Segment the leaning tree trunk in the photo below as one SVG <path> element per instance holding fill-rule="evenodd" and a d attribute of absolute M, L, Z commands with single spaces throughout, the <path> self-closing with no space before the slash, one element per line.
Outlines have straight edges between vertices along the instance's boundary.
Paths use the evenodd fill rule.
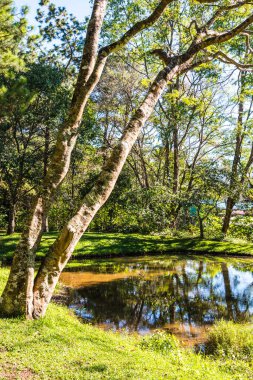
<path fill-rule="evenodd" d="M 29 318 L 32 317 L 33 303 L 34 268 L 35 254 L 41 238 L 48 212 L 53 201 L 56 190 L 64 179 L 68 171 L 72 151 L 75 145 L 84 109 L 86 105 L 91 93 L 100 79 L 107 59 L 110 54 L 117 51 L 127 44 L 131 39 L 141 31 L 153 25 L 159 18 L 167 7 L 173 0 L 162 0 L 148 17 L 136 23 L 120 38 L 115 42 L 103 48 L 98 51 L 99 36 L 103 22 L 106 7 L 108 0 L 94 0 L 93 11 L 88 26 L 85 40 L 81 65 L 67 120 L 60 130 L 58 136 L 54 152 L 50 162 L 45 180 L 29 216 L 28 221 L 15 253 L 13 262 L 8 280 L 0 301 L 0 313 L 7 315 L 25 315 Z"/>
<path fill-rule="evenodd" d="M 78 241 L 99 209 L 106 201 L 110 195 L 128 155 L 141 129 L 153 110 L 168 81 L 172 81 L 175 76 L 212 59 L 216 56 L 214 55 L 193 62 L 198 52 L 209 46 L 224 43 L 243 31 L 253 22 L 253 14 L 252 14 L 240 24 L 229 31 L 207 37 L 203 31 L 197 35 L 187 51 L 181 55 L 170 57 L 164 52 L 158 49 L 154 52 L 166 63 L 166 67 L 160 72 L 151 86 L 147 95 L 141 107 L 137 110 L 127 126 L 119 143 L 113 150 L 109 159 L 105 164 L 99 177 L 92 189 L 84 198 L 83 203 L 74 217 L 65 226 L 56 241 L 51 248 L 39 270 L 35 280 L 34 290 L 33 311 L 33 317 L 38 318 L 44 315 L 62 270 L 65 266 L 71 256 Z M 126 33 L 125 40 L 129 40 L 129 34 Z"/>
<path fill-rule="evenodd" d="M 155 106 L 166 85 L 168 80 L 172 80 L 179 71 L 179 67 L 174 64 L 172 68 L 162 70 L 158 75 L 143 103 L 131 119 L 119 143 L 114 148 L 110 157 L 104 166 L 97 181 L 91 191 L 84 198 L 83 203 L 74 217 L 69 221 L 52 247 L 49 252 L 35 279 L 34 292 L 34 310 L 33 314 L 35 318 L 39 318 L 45 314 L 47 308 L 60 275 L 72 254 L 77 243 L 89 225 L 94 216 L 106 201 L 110 195 L 113 189 L 128 155 L 132 147 L 135 142 L 142 127 L 149 117 Z"/>

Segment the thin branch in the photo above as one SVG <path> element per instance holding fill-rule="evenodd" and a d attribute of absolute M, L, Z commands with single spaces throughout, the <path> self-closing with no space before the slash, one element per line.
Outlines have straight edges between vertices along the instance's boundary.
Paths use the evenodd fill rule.
<path fill-rule="evenodd" d="M 253 64 L 243 64 L 234 60 L 234 59 L 228 56 L 228 55 L 221 51 L 218 51 L 216 54 L 217 58 L 221 61 L 225 63 L 232 64 L 236 66 L 239 70 L 244 71 L 253 72 Z"/>

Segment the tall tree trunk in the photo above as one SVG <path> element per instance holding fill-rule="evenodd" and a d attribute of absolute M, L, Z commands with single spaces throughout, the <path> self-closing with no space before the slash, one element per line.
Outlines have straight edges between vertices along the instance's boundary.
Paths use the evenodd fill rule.
<path fill-rule="evenodd" d="M 205 218 L 201 217 L 200 213 L 200 209 L 198 207 L 197 212 L 199 224 L 200 236 L 201 239 L 204 239 L 204 222 L 203 224 L 204 219 Z"/>
<path fill-rule="evenodd" d="M 235 199 L 231 197 L 229 197 L 227 198 L 226 207 L 225 216 L 223 222 L 222 231 L 224 235 L 226 235 L 229 228 L 231 217 L 234 205 L 235 205 Z"/>
<path fill-rule="evenodd" d="M 142 170 L 143 176 L 142 174 L 144 186 L 145 189 L 149 189 L 149 180 L 147 168 L 145 160 L 143 154 L 142 148 L 143 147 L 139 146 L 139 155 L 141 163 Z"/>
<path fill-rule="evenodd" d="M 241 159 L 242 142 L 244 137 L 243 126 L 243 119 L 244 103 L 242 97 L 239 101 L 238 112 L 237 128 L 236 137 L 236 141 L 231 173 L 230 179 L 229 190 L 230 195 L 229 196 L 226 203 L 226 209 L 222 227 L 222 234 L 226 235 L 229 227 L 233 208 L 238 198 L 238 190 L 239 192 L 238 185 L 238 171 Z M 243 78 L 241 78 L 241 86 L 240 97 L 243 93 Z"/>
<path fill-rule="evenodd" d="M 49 232 L 49 222 L 48 217 L 46 217 L 45 222 L 44 228 L 44 232 Z"/>
<path fill-rule="evenodd" d="M 95 73 L 94 78 L 90 79 L 96 63 L 99 36 L 103 21 L 107 0 L 95 0 L 92 13 L 87 30 L 86 38 L 83 51 L 83 55 L 76 86 L 74 92 L 70 109 L 66 122 L 59 131 L 54 151 L 42 186 L 32 208 L 26 225 L 15 253 L 9 277 L 1 299 L 1 312 L 8 315 L 21 315 L 26 314 L 28 318 L 32 316 L 33 304 L 32 306 L 33 295 L 35 252 L 40 242 L 47 215 L 57 189 L 67 174 L 72 151 L 75 145 L 78 131 L 82 118 L 84 108 L 93 89 L 100 77 L 106 59 L 100 58 L 99 67 Z"/>
<path fill-rule="evenodd" d="M 50 130 L 49 126 L 46 126 L 45 130 L 44 141 L 44 148 L 43 167 L 43 175 L 44 179 L 45 179 L 47 175 L 49 162 L 50 148 Z M 44 228 L 43 232 L 49 232 L 48 216 L 46 216 L 45 219 Z"/>
<path fill-rule="evenodd" d="M 178 101 L 176 101 L 172 103 L 172 115 L 173 143 L 173 193 L 177 195 L 179 184 L 179 135 L 177 110 L 178 106 Z M 179 91 L 180 87 L 179 77 L 178 77 L 174 88 L 178 91 Z"/>
<path fill-rule="evenodd" d="M 177 125 L 174 125 L 173 128 L 173 147 L 174 145 L 173 154 L 173 193 L 176 194 L 177 194 L 178 190 L 179 180 L 179 154 L 178 135 L 178 129 Z"/>
<path fill-rule="evenodd" d="M 165 141 L 164 154 L 165 158 L 164 156 L 165 161 L 164 166 L 163 183 L 163 185 L 169 186 L 170 182 L 170 154 L 169 137 L 167 136 L 167 132 L 166 131 Z"/>
<path fill-rule="evenodd" d="M 201 239 L 204 239 L 204 227 L 203 220 L 199 215 L 198 219 L 199 217 L 199 222 L 200 236 Z"/>
<path fill-rule="evenodd" d="M 49 158 L 50 146 L 50 130 L 49 126 L 46 126 L 45 130 L 44 141 L 44 149 L 43 166 L 43 176 L 45 179 L 48 171 Z"/>
<path fill-rule="evenodd" d="M 8 217 L 7 235 L 10 235 L 14 233 L 15 232 L 16 222 L 16 203 L 11 202 L 11 204 L 9 208 Z"/>

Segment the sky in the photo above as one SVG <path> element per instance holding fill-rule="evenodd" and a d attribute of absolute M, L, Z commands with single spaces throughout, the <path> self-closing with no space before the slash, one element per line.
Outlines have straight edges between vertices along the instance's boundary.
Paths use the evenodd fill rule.
<path fill-rule="evenodd" d="M 52 2 L 58 6 L 65 6 L 68 11 L 69 12 L 74 14 L 79 20 L 83 20 L 84 17 L 89 15 L 90 13 L 90 4 L 89 0 L 52 0 Z M 23 5 L 28 5 L 30 9 L 29 15 L 28 18 L 31 24 L 35 23 L 35 18 L 36 10 L 38 7 L 39 0 L 14 0 L 16 7 L 19 7 Z"/>

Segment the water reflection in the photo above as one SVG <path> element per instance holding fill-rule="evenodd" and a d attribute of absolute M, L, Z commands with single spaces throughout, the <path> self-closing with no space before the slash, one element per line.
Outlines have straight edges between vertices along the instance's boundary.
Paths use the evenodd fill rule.
<path fill-rule="evenodd" d="M 84 319 L 114 330 L 125 329 L 131 332 L 136 331 L 142 334 L 158 328 L 162 328 L 174 333 L 183 339 L 199 342 L 204 338 L 206 328 L 216 320 L 222 319 L 237 321 L 250 321 L 253 314 L 253 283 L 252 262 L 248 260 L 233 261 L 233 263 L 223 261 L 186 260 L 157 258 L 132 261 L 113 261 L 86 268 L 83 272 L 65 272 L 62 276 L 62 281 L 77 288 L 73 292 L 70 307 L 74 308 L 77 314 Z M 79 277 L 79 281 L 75 280 L 73 285 L 73 279 Z"/>

